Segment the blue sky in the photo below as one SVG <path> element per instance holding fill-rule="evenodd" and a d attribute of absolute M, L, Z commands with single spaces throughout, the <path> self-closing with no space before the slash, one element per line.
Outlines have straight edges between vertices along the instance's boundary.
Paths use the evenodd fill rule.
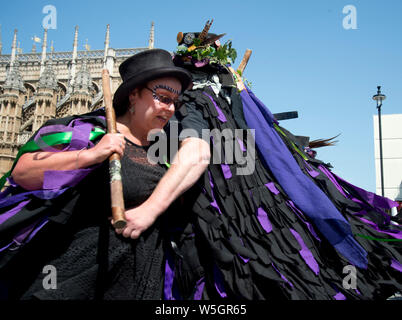
<path fill-rule="evenodd" d="M 309 136 L 313 139 L 330 137 L 340 134 L 337 146 L 318 149 L 318 157 L 334 166 L 334 172 L 352 183 L 371 191 L 375 191 L 374 145 L 373 136 L 373 115 L 378 112 L 371 97 L 376 93 L 376 86 L 380 85 L 387 98 L 382 108 L 383 114 L 402 113 L 402 0 L 309 0 L 299 1 L 295 0 L 203 1 L 103 1 L 16 0 L 3 2 L 0 14 L 0 23 L 2 27 L 3 53 L 10 54 L 13 29 L 18 28 L 18 39 L 24 52 L 31 52 L 33 35 L 43 37 L 42 20 L 47 15 L 41 12 L 45 5 L 53 5 L 57 10 L 57 29 L 49 30 L 48 41 L 53 40 L 56 51 L 72 51 L 74 27 L 79 26 L 79 49 L 83 50 L 86 38 L 92 49 L 103 49 L 106 25 L 111 24 L 111 48 L 147 47 L 151 21 L 155 21 L 155 46 L 173 51 L 176 46 L 175 38 L 179 31 L 200 31 L 207 20 L 213 18 L 212 33 L 227 33 L 223 41 L 231 38 L 240 58 L 234 63 L 236 67 L 246 49 L 251 49 L 253 53 L 244 75 L 252 84 L 252 90 L 270 109 L 273 113 L 297 110 L 300 118 L 284 121 L 280 123 L 295 134 Z M 345 29 L 342 22 L 347 15 L 341 12 L 346 5 L 353 5 L 356 9 L 357 29 Z"/>

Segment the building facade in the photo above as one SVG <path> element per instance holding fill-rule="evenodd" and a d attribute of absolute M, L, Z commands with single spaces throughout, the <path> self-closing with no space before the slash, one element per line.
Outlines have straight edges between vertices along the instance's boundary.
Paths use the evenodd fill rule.
<path fill-rule="evenodd" d="M 110 47 L 110 25 L 106 27 L 105 45 L 103 50 L 92 50 L 78 51 L 78 25 L 75 28 L 72 52 L 54 52 L 53 45 L 48 50 L 47 30 L 44 30 L 41 53 L 37 53 L 34 43 L 31 53 L 20 54 L 17 45 L 17 30 L 14 30 L 11 55 L 2 55 L 2 45 L 0 36 L 0 176 L 10 170 L 19 149 L 46 120 L 76 114 L 81 114 L 95 110 L 103 106 L 102 77 L 102 69 L 107 68 L 110 74 L 112 94 L 117 88 L 121 82 L 118 69 L 121 63 L 130 56 L 137 53 L 154 47 L 154 24 L 152 22 L 148 46 L 137 48 L 114 49 Z"/>
<path fill-rule="evenodd" d="M 384 195 L 389 198 L 401 202 L 402 200 L 402 119 L 402 114 L 386 114 L 381 116 L 382 138 L 383 164 Z M 374 115 L 373 119 L 374 129 L 375 162 L 376 170 L 376 193 L 380 195 L 381 193 L 381 179 L 380 160 L 379 137 L 379 130 L 378 116 Z"/>

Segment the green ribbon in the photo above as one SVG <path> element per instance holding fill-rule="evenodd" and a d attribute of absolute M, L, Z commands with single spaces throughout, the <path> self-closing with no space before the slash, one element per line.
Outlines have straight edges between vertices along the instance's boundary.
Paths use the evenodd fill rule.
<path fill-rule="evenodd" d="M 171 165 L 168 163 L 166 155 L 165 156 L 164 154 L 163 159 L 165 163 L 164 163 L 168 169 L 169 169 Z"/>
<path fill-rule="evenodd" d="M 389 242 L 402 241 L 402 239 L 389 239 L 379 238 L 375 238 L 370 236 L 366 236 L 361 234 L 354 234 L 357 236 L 370 240 L 381 241 L 385 242 Z"/>
<path fill-rule="evenodd" d="M 0 181 L 0 189 L 2 189 L 7 179 L 11 174 L 11 173 L 19 159 L 22 155 L 28 152 L 35 152 L 41 150 L 34 140 L 31 140 L 21 147 L 13 163 L 11 170 L 4 174 Z M 55 133 L 47 135 L 42 138 L 45 143 L 50 146 L 58 145 L 63 144 L 70 144 L 72 137 L 72 132 L 58 132 L 60 133 Z M 91 132 L 89 138 L 90 142 L 95 140 L 106 133 L 103 129 L 95 127 Z"/>
<path fill-rule="evenodd" d="M 291 144 L 294 149 L 304 160 L 308 161 L 308 159 L 304 153 L 293 143 L 279 127 L 277 124 L 274 124 L 274 128 L 286 138 Z"/>

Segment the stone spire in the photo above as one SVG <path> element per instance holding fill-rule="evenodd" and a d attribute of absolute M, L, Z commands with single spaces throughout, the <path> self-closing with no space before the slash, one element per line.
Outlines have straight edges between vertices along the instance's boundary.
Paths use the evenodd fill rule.
<path fill-rule="evenodd" d="M 58 86 L 57 82 L 57 78 L 52 66 L 53 55 L 51 53 L 46 59 L 44 69 L 40 76 L 36 91 L 34 96 L 35 106 L 35 110 L 33 116 L 32 126 L 32 130 L 35 131 L 40 128 L 44 122 L 56 116 L 56 110 L 57 98 L 56 91 Z"/>
<path fill-rule="evenodd" d="M 26 90 L 24 86 L 24 83 L 21 74 L 19 70 L 19 65 L 18 60 L 15 60 L 10 68 L 5 80 L 4 86 L 4 89 L 14 90 L 18 90 L 22 92 L 25 92 Z"/>
<path fill-rule="evenodd" d="M 88 48 L 86 53 L 82 60 L 81 68 L 80 69 L 75 76 L 71 94 L 71 104 L 68 111 L 68 114 L 82 114 L 90 111 L 90 107 L 92 99 L 91 93 L 92 85 L 92 80 L 91 75 L 88 69 Z"/>
<path fill-rule="evenodd" d="M 14 32 L 10 65 L 5 81 L 4 85 L 4 89 L 14 90 L 18 90 L 22 92 L 26 92 L 23 81 L 21 74 L 19 70 L 19 65 L 17 57 L 18 57 L 17 46 L 17 29 L 15 29 Z"/>
<path fill-rule="evenodd" d="M 72 86 L 73 85 L 76 73 L 77 54 L 78 46 L 78 26 L 75 27 L 75 32 L 73 46 L 73 52 L 71 69 L 70 73 L 70 77 L 71 81 L 70 86 Z"/>
<path fill-rule="evenodd" d="M 44 71 L 45 67 L 46 58 L 47 44 L 47 31 L 48 31 L 45 27 L 44 32 L 44 33 L 42 45 L 42 55 L 41 59 L 40 76 L 41 76 Z"/>
<path fill-rule="evenodd" d="M 82 62 L 81 69 L 77 73 L 74 79 L 74 82 L 72 88 L 73 93 L 78 91 L 81 92 L 90 93 L 90 90 L 92 86 L 92 78 L 88 69 L 88 60 L 87 56 L 88 54 L 88 50 L 84 57 Z"/>
<path fill-rule="evenodd" d="M 3 168 L 11 168 L 13 160 L 17 154 L 20 145 L 18 139 L 21 125 L 22 113 L 22 106 L 24 102 L 24 94 L 26 91 L 22 77 L 19 68 L 18 55 L 21 50 L 17 46 L 17 30 L 15 30 L 13 39 L 10 65 L 7 73 L 3 87 L 4 91 L 0 96 L 0 116 L 1 120 L 0 129 L 0 162 L 3 166 Z"/>
<path fill-rule="evenodd" d="M 152 22 L 151 27 L 149 42 L 148 48 L 151 49 L 155 48 L 154 47 L 154 22 Z"/>
<path fill-rule="evenodd" d="M 49 89 L 56 90 L 57 88 L 57 78 L 52 66 L 52 57 L 51 57 L 46 60 L 44 70 L 40 76 L 38 85 L 38 89 Z"/>
<path fill-rule="evenodd" d="M 17 29 L 15 29 L 14 32 L 13 40 L 12 45 L 11 59 L 10 64 L 10 70 L 11 70 L 13 65 L 15 61 L 17 45 Z"/>

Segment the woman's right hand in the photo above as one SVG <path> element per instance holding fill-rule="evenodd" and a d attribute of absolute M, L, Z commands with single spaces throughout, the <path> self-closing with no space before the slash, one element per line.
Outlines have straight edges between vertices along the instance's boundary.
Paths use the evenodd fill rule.
<path fill-rule="evenodd" d="M 92 148 L 84 151 L 91 157 L 91 162 L 94 164 L 103 162 L 107 159 L 114 153 L 118 153 L 121 157 L 123 156 L 126 142 L 123 134 L 117 133 L 115 134 L 107 134 L 103 136 L 99 143 Z"/>

